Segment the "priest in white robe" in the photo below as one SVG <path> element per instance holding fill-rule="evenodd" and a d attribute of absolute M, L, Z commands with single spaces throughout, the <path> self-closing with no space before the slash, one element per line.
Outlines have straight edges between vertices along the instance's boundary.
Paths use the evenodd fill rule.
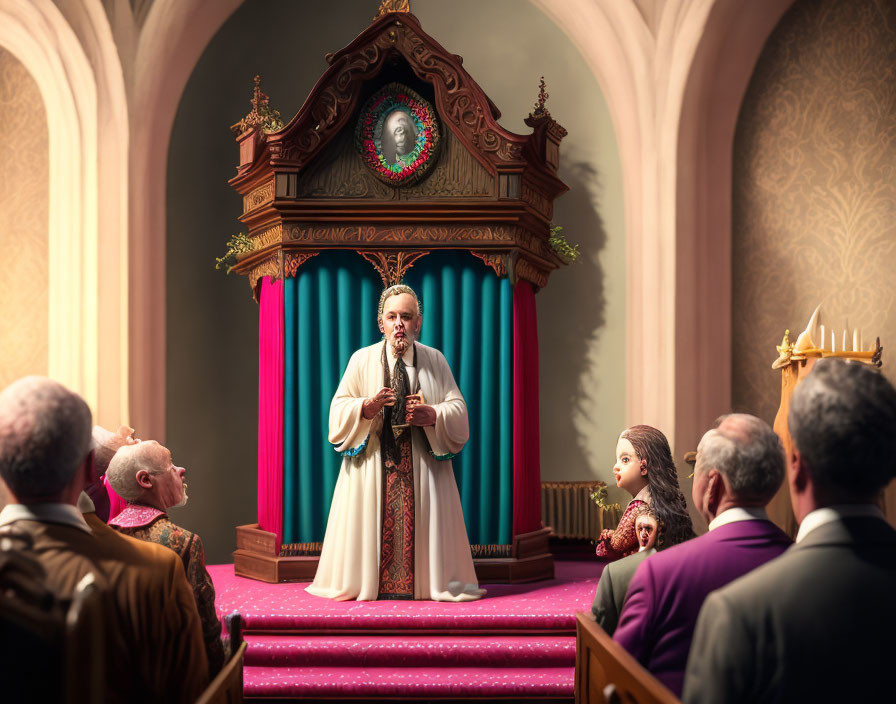
<path fill-rule="evenodd" d="M 308 590 L 313 595 L 340 600 L 415 599 L 446 601 L 476 600 L 486 592 L 478 587 L 451 460 L 467 443 L 469 429 L 466 405 L 443 354 L 416 341 L 423 320 L 418 299 L 410 287 L 400 285 L 387 288 L 380 299 L 378 321 L 385 340 L 353 353 L 331 404 L 329 420 L 329 441 L 344 456 L 333 497 L 318 570 Z"/>

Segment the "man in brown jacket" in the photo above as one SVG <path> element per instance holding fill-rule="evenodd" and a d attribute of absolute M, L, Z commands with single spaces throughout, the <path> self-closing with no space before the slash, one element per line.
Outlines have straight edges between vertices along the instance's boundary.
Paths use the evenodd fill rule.
<path fill-rule="evenodd" d="M 105 606 L 108 702 L 194 702 L 208 682 L 208 668 L 196 606 L 178 557 L 165 548 L 114 534 L 110 529 L 100 537 L 92 531 L 76 507 L 81 490 L 92 480 L 91 415 L 85 401 L 56 382 L 45 378 L 29 377 L 13 383 L 0 394 L 0 476 L 12 501 L 0 514 L 0 526 L 14 524 L 33 538 L 31 552 L 47 571 L 49 586 L 62 596 L 70 595 L 82 577 L 91 572 L 106 593 Z"/>

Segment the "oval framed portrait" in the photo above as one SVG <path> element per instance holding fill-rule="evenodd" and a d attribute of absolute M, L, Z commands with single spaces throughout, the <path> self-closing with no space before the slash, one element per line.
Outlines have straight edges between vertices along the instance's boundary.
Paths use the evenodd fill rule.
<path fill-rule="evenodd" d="M 440 139 L 440 129 L 435 111 L 430 103 L 413 90 L 399 83 L 389 83 L 369 98 L 361 109 L 356 130 L 356 145 L 366 165 L 383 181 L 394 186 L 405 186 L 413 184 L 423 178 L 437 161 Z"/>

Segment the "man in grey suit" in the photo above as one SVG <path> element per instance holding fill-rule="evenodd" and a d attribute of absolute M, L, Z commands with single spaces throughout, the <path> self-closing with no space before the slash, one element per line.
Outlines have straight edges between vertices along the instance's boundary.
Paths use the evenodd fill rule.
<path fill-rule="evenodd" d="M 601 574 L 592 607 L 592 612 L 597 622 L 607 634 L 613 635 L 618 623 L 629 585 L 638 566 L 648 557 L 656 553 L 655 545 L 659 536 L 659 528 L 656 517 L 646 508 L 636 519 L 636 532 L 639 544 L 638 552 L 607 564 Z"/>
<path fill-rule="evenodd" d="M 829 358 L 820 361 L 793 393 L 788 419 L 793 445 L 787 476 L 795 516 L 801 525 L 794 545 L 780 557 L 710 595 L 700 612 L 686 671 L 683 699 L 687 704 L 726 702 L 874 701 L 896 693 L 896 668 L 892 663 L 893 635 L 896 630 L 896 534 L 875 503 L 881 491 L 896 474 L 896 390 L 877 370 L 865 365 Z"/>

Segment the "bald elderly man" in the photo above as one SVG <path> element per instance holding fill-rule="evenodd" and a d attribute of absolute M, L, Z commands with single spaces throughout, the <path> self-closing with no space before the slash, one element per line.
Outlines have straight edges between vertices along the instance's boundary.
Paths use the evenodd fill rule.
<path fill-rule="evenodd" d="M 211 674 L 216 674 L 224 664 L 225 652 L 221 638 L 221 625 L 216 615 L 214 586 L 206 567 L 202 542 L 198 535 L 175 524 L 168 517 L 168 509 L 185 505 L 187 500 L 185 476 L 186 470 L 174 464 L 169 450 L 155 441 L 144 441 L 137 444 L 123 446 L 115 453 L 106 472 L 107 478 L 115 492 L 128 503 L 122 512 L 110 519 L 109 525 L 120 532 L 135 538 L 165 546 L 178 554 L 182 561 L 198 607 Z"/>
<path fill-rule="evenodd" d="M 64 598 L 71 595 L 84 575 L 92 573 L 107 597 L 103 600 L 107 659 L 106 701 L 127 703 L 157 701 L 194 702 L 208 682 L 208 664 L 202 640 L 199 616 L 180 561 L 170 550 L 111 533 L 99 537 L 88 525 L 76 505 L 84 487 L 94 481 L 90 410 L 84 400 L 53 380 L 29 376 L 10 385 L 0 395 L 0 477 L 12 501 L 0 513 L 0 526 L 10 526 L 29 535 L 33 546 L 27 550 L 46 569 L 48 586 Z"/>

